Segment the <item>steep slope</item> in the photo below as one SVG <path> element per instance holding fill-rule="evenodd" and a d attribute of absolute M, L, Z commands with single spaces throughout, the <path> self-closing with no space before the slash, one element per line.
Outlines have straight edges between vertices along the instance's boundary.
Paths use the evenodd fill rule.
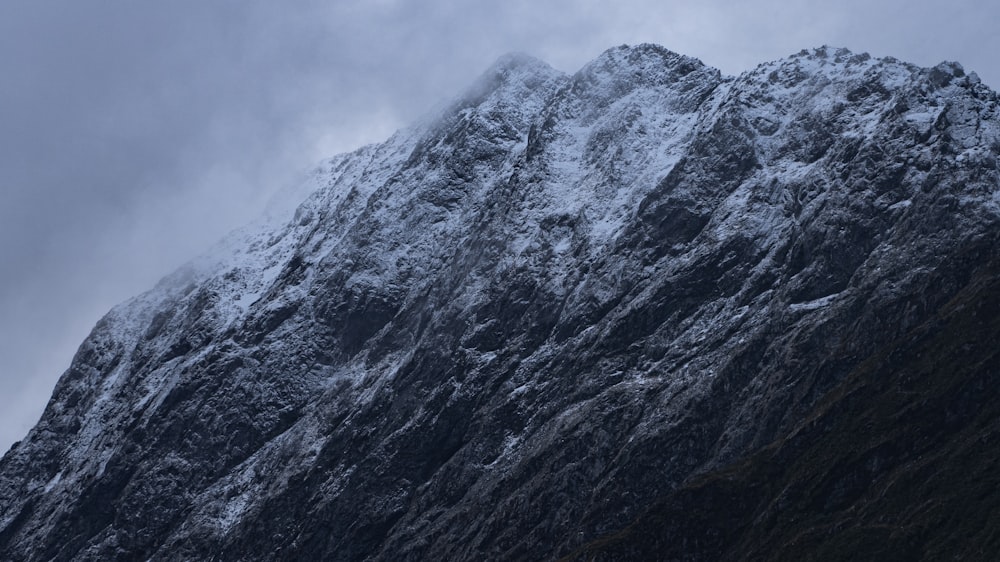
<path fill-rule="evenodd" d="M 790 435 L 847 385 L 883 375 L 865 363 L 932 319 L 996 259 L 999 211 L 997 95 L 952 63 L 928 69 L 828 48 L 799 54 L 733 78 L 658 46 L 614 48 L 569 77 L 525 56 L 504 57 L 443 114 L 377 145 L 334 158 L 315 173 L 313 194 L 293 212 L 235 234 L 215 252 L 112 311 L 85 341 L 36 428 L 0 461 L 0 557 L 16 560 L 197 559 L 512 559 L 557 557 L 627 526 L 663 498 L 724 467 L 759 458 L 766 445 Z"/>
<path fill-rule="evenodd" d="M 1000 425 L 1000 264 L 994 262 L 986 267 L 932 317 L 861 363 L 791 432 L 747 459 L 694 479 L 659 500 L 626 529 L 593 542 L 569 558 L 592 560 L 805 560 L 809 559 L 894 560 L 988 560 L 1000 552 L 1000 517 L 996 509 L 1000 496 L 1000 449 L 997 442 Z"/>

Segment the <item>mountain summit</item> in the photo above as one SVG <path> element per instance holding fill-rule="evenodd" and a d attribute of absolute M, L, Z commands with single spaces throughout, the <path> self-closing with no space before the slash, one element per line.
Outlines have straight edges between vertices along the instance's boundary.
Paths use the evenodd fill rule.
<path fill-rule="evenodd" d="M 113 309 L 82 344 L 36 427 L 0 460 L 0 558 L 7 560 L 330 560 L 715 559 L 839 557 L 930 559 L 998 552 L 1000 396 L 1000 123 L 996 94 L 953 62 L 926 68 L 829 47 L 803 52 L 733 77 L 659 46 L 612 48 L 570 77 L 524 55 L 505 56 L 440 114 L 379 143 L 325 161 L 313 174 L 300 204 L 241 230 L 149 291 Z"/>

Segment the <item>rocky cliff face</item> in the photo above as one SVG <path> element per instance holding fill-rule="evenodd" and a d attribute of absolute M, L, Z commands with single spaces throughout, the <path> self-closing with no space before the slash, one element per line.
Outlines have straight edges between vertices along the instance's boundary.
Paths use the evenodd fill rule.
<path fill-rule="evenodd" d="M 567 555 L 617 558 L 661 552 L 663 536 L 677 559 L 737 558 L 776 537 L 785 517 L 840 513 L 826 537 L 850 528 L 848 516 L 884 472 L 833 471 L 824 501 L 771 502 L 779 483 L 809 470 L 773 472 L 816 457 L 808 451 L 838 451 L 865 466 L 902 467 L 955 435 L 980 436 L 988 400 L 946 400 L 988 388 L 998 361 L 988 341 L 937 336 L 960 310 L 989 309 L 1000 239 L 1000 126 L 996 94 L 953 63 L 928 69 L 831 48 L 799 53 L 731 79 L 689 57 L 647 45 L 612 49 L 570 77 L 522 55 L 503 58 L 448 110 L 383 142 L 331 159 L 317 170 L 302 205 L 252 225 L 148 292 L 112 310 L 95 328 L 60 381 L 39 424 L 0 461 L 0 558 L 15 560 L 547 559 Z M 922 352 L 961 362 L 939 393 L 933 369 L 886 389 Z M 870 427 L 838 426 L 879 402 L 842 398 L 867 387 L 891 394 L 901 415 L 878 414 Z M 929 441 L 892 432 L 925 410 L 955 422 Z M 837 449 L 823 444 L 853 431 L 862 437 Z M 689 530 L 687 511 L 700 506 L 698 531 Z M 714 492 L 720 474 L 729 474 L 727 494 Z M 899 509 L 923 500 L 900 494 Z M 766 512 L 773 527 L 751 525 Z M 915 538 L 914 554 L 930 552 Z"/>

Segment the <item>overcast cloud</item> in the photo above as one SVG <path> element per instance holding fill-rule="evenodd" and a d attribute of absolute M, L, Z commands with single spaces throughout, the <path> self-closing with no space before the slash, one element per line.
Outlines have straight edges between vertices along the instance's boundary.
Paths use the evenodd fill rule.
<path fill-rule="evenodd" d="M 321 158 L 387 137 L 392 131 L 458 93 L 501 53 L 522 50 L 570 73 L 614 44 L 655 42 L 733 74 L 804 48 L 826 44 L 895 57 L 927 66 L 947 59 L 960 61 L 990 85 L 1000 85 L 1000 37 L 993 28 L 1000 19 L 1000 5 L 985 0 L 792 2 L 784 1 L 528 1 L 464 2 L 433 0 L 321 1 L 175 0 L 160 2 L 129 0 L 5 0 L 0 3 L 0 452 L 25 434 L 37 420 L 57 378 L 68 366 L 73 352 L 100 316 L 115 304 L 152 286 L 156 280 L 259 212 L 267 198 Z"/>

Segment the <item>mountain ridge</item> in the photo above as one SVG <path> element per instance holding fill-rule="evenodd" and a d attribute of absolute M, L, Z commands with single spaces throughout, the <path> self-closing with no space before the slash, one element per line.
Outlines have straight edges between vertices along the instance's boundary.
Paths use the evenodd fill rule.
<path fill-rule="evenodd" d="M 804 52 L 732 77 L 660 46 L 613 47 L 570 77 L 526 56 L 505 56 L 440 115 L 377 144 L 330 159 L 313 175 L 309 198 L 270 223 L 236 233 L 211 256 L 174 274 L 151 291 L 111 311 L 82 345 L 35 429 L 0 462 L 0 554 L 15 560 L 182 559 L 551 558 L 623 528 L 690 478 L 739 461 L 790 431 L 865 358 L 927 320 L 989 262 L 1000 215 L 997 167 L 1000 139 L 996 94 L 952 62 L 928 69 L 827 48 Z M 957 262 L 953 257 L 980 245 L 986 248 L 977 263 Z"/>

